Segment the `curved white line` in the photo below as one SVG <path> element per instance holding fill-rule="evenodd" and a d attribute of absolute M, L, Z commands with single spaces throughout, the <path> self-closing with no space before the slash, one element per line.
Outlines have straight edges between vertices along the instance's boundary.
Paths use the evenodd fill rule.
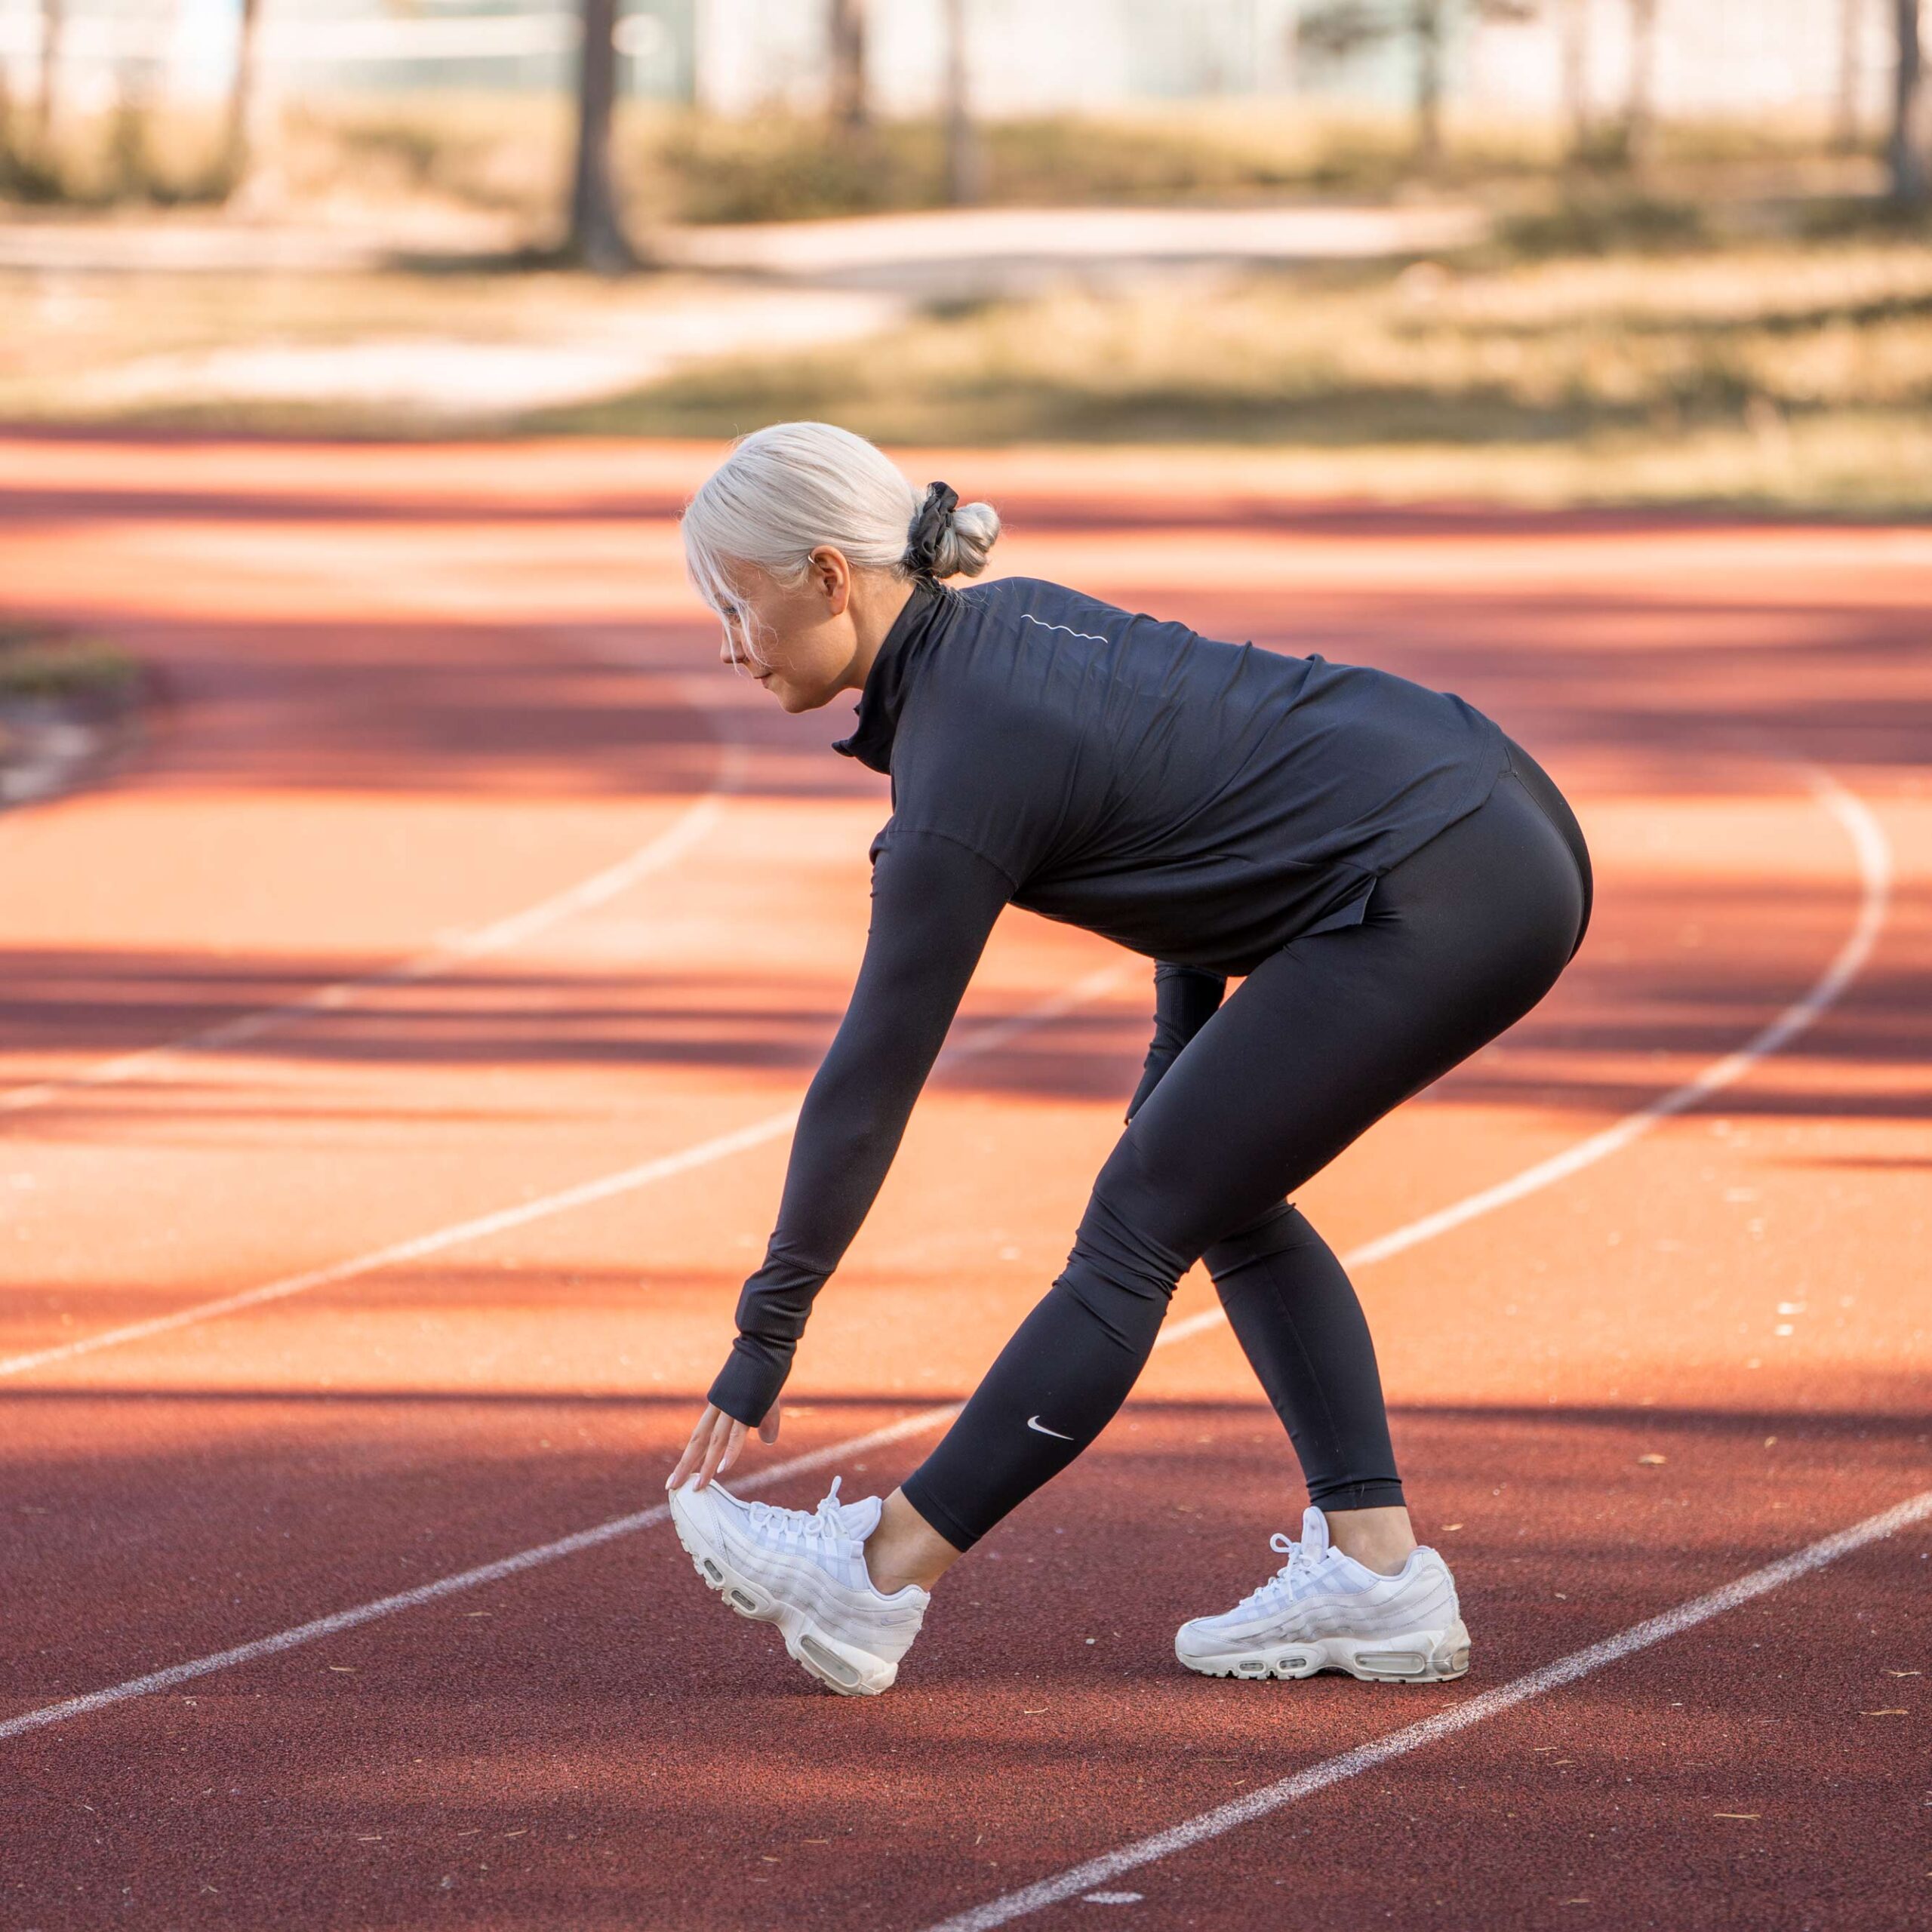
<path fill-rule="evenodd" d="M 583 911 L 606 903 L 639 880 L 672 863 L 706 835 L 721 814 L 721 801 L 742 785 L 748 748 L 730 731 L 723 708 L 709 701 L 693 679 L 678 678 L 689 703 L 718 737 L 721 758 L 711 784 L 663 829 L 623 860 L 530 906 L 438 945 L 430 951 L 374 972 L 325 984 L 292 1000 L 254 1010 L 67 1075 L 0 1092 L 0 1114 L 25 1112 L 78 1090 L 112 1084 L 150 1071 L 174 1057 L 220 1051 L 260 1037 L 288 1021 L 349 1007 L 358 995 L 373 989 L 434 978 L 473 960 L 508 949 Z"/>
<path fill-rule="evenodd" d="M 1194 1842 L 1257 1816 L 1241 1807 L 1269 1798 L 1274 1808 L 1586 1672 L 1782 1583 L 1932 1512 L 1930 1491 L 1678 1608 L 1460 1707 L 1477 1715 L 1429 1728 L 1434 1720 L 1376 1746 L 1365 1746 L 1160 1835 L 981 1906 L 954 1921 L 934 1932 L 963 1932 L 1035 1911 L 1093 1884 L 1103 1864 L 1108 1876 L 1182 1847 L 1176 1834 L 1195 1830 Z M 285 1650 L 537 1567 L 666 1521 L 669 1508 L 660 1504 L 492 1562 L 312 1620 L 294 1628 L 0 1721 L 0 1741 Z M 1626 1118 L 1651 1124 L 1724 1084 L 1812 1022 L 1863 964 L 1882 926 L 1893 866 L 1884 831 L 1863 802 L 1816 768 L 1804 767 L 1817 792 L 1848 829 L 1857 857 L 1864 891 L 1852 934 L 1812 989 L 1741 1048 L 1690 1082 Z M 918 1412 L 880 1429 L 751 1472 L 736 1481 L 740 1491 L 765 1487 L 794 1474 L 835 1463 L 863 1450 L 943 1427 L 964 1406 L 954 1402 Z M 983 1052 L 1025 1026 L 1075 1007 L 1125 975 L 1127 962 L 1105 968 L 1023 1016 L 996 1024 L 941 1059 Z M 571 1192 L 568 1204 L 641 1182 L 635 1171 Z M 1174 1343 L 1214 1324 L 1199 1317 L 1161 1333 L 1155 1346 Z M 796 1121 L 796 1107 L 742 1132 L 764 1138 Z M 506 1212 L 522 1219 L 557 1211 L 565 1196 Z M 1507 1183 L 1481 1195 L 1491 1208 L 1519 1197 Z M 1426 1218 L 1435 1233 L 1460 1223 L 1440 1215 Z M 1596 1159 L 1611 1150 L 1604 1134 L 1581 1145 L 1602 1145 Z M 1554 1179 L 1549 1161 L 1524 1172 Z M 1425 1224 L 1419 1222 L 1383 1239 L 1392 1242 Z"/>
<path fill-rule="evenodd" d="M 1415 1724 L 1315 1764 L 1180 1824 L 943 1920 L 926 1932 L 985 1932 L 1073 1897 L 1121 1875 L 1198 1845 L 1296 1801 L 1508 1711 L 1824 1567 L 1832 1562 L 1932 1516 L 1932 1491 L 1924 1491 L 1695 1598 Z"/>

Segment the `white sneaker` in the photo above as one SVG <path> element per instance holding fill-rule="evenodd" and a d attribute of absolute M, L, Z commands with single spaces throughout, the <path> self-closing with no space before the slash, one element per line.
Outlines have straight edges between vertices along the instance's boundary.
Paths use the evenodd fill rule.
<path fill-rule="evenodd" d="M 878 1522 L 883 1502 L 876 1495 L 848 1505 L 838 1503 L 838 1478 L 814 1512 L 737 1499 L 715 1481 L 698 1491 L 694 1475 L 668 1495 L 675 1528 L 700 1577 L 742 1616 L 779 1625 L 789 1653 L 808 1672 L 841 1694 L 876 1694 L 892 1685 L 899 1661 L 921 1629 L 930 1592 L 910 1583 L 888 1597 L 872 1586 L 862 1546 Z"/>
<path fill-rule="evenodd" d="M 1412 1551 L 1399 1574 L 1385 1577 L 1331 1547 L 1324 1514 L 1313 1506 L 1306 1510 L 1299 1543 L 1277 1532 L 1270 1547 L 1288 1557 L 1282 1568 L 1227 1614 L 1189 1620 L 1176 1632 L 1175 1653 L 1180 1663 L 1203 1674 L 1249 1678 L 1307 1677 L 1324 1668 L 1345 1670 L 1359 1679 L 1430 1683 L 1462 1676 L 1468 1669 L 1469 1644 L 1450 1571 L 1438 1551 L 1425 1546 Z"/>

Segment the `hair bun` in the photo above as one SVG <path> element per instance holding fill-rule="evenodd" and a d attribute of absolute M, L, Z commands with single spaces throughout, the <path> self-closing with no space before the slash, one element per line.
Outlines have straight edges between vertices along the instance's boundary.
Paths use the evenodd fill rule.
<path fill-rule="evenodd" d="M 922 502 L 911 522 L 905 561 L 908 568 L 915 574 L 932 575 L 950 525 L 952 513 L 958 502 L 958 493 L 942 481 L 929 484 Z"/>
<path fill-rule="evenodd" d="M 942 481 L 929 485 L 924 499 L 910 525 L 904 565 L 909 573 L 939 580 L 956 574 L 978 575 L 985 568 L 987 554 L 1000 532 L 1000 520 L 992 505 L 982 502 L 960 505 L 958 493 Z"/>

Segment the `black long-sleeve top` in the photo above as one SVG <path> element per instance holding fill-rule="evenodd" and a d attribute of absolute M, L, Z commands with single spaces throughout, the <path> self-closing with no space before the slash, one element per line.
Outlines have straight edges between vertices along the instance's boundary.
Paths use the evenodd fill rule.
<path fill-rule="evenodd" d="M 1103 934 L 1156 961 L 1157 1032 L 1132 1109 L 1217 1003 L 1224 986 L 1292 938 L 1358 921 L 1380 874 L 1483 801 L 1508 762 L 1499 726 L 1463 700 L 1383 671 L 1220 641 L 1044 580 L 1014 577 L 958 589 L 921 578 L 880 646 L 857 704 L 857 728 L 834 749 L 891 777 L 893 814 L 872 842 L 872 914 L 862 964 L 845 1017 L 804 1097 L 767 1256 L 740 1296 L 736 1342 L 709 1399 L 739 1421 L 758 1423 L 781 1389 L 816 1291 L 836 1266 L 869 1211 L 1000 910 L 1008 902 Z"/>

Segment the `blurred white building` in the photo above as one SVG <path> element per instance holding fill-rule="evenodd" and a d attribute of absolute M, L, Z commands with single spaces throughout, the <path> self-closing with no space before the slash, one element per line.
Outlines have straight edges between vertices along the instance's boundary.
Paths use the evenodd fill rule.
<path fill-rule="evenodd" d="M 966 0 L 971 89 L 979 112 L 995 116 L 1099 109 L 1140 100 L 1288 93 L 1394 104 L 1407 96 L 1412 54 L 1401 42 L 1386 42 L 1337 64 L 1297 57 L 1297 16 L 1317 0 Z M 553 88 L 569 83 L 577 27 L 570 0 L 263 0 L 266 56 L 281 89 Z M 1892 0 L 1658 0 L 1654 99 L 1661 115 L 1743 115 L 1780 106 L 1828 107 L 1839 98 L 1847 20 L 1854 27 L 1854 78 L 1862 112 L 1881 116 L 1890 86 Z M 814 109 L 826 94 L 828 0 L 620 0 L 626 84 L 634 92 L 745 115 L 773 105 Z M 1518 23 L 1479 21 L 1473 8 L 1447 0 L 1451 25 L 1446 59 L 1447 96 L 1455 107 L 1509 115 L 1551 115 L 1562 105 L 1564 20 L 1578 8 L 1591 95 L 1606 109 L 1623 100 L 1631 57 L 1632 0 L 1537 0 L 1534 17 Z M 239 0 L 61 0 L 67 20 L 60 49 L 63 96 L 79 103 L 130 86 L 187 94 L 220 92 L 233 60 Z M 867 70 L 875 110 L 885 115 L 930 112 L 939 99 L 944 54 L 944 0 L 871 0 Z M 13 99 L 31 98 L 37 85 L 45 0 L 0 0 L 0 68 Z"/>
<path fill-rule="evenodd" d="M 1283 91 L 1293 82 L 1295 0 L 968 0 L 965 10 L 974 100 L 983 112 L 995 115 L 1054 112 L 1143 100 Z M 823 8 L 795 0 L 699 0 L 694 64 L 700 98 L 724 112 L 747 112 L 768 100 L 815 103 L 824 88 Z M 944 0 L 871 0 L 868 52 L 869 91 L 882 112 L 930 112 L 938 105 L 945 55 Z"/>

